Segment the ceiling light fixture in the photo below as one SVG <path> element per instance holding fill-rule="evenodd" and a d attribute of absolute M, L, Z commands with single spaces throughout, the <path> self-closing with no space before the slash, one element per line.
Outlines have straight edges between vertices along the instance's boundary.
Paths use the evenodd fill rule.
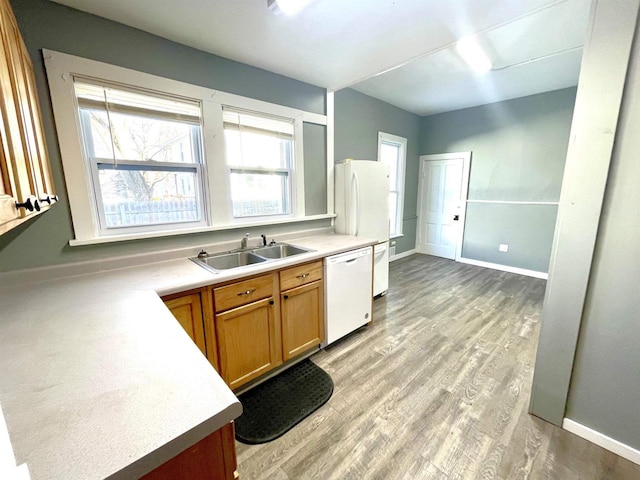
<path fill-rule="evenodd" d="M 293 15 L 297 13 L 303 9 L 312 0 L 267 0 L 267 4 L 268 8 L 277 14 L 282 13 L 288 15 Z"/>
<path fill-rule="evenodd" d="M 492 63 L 486 54 L 473 37 L 466 37 L 456 42 L 456 50 L 460 55 L 471 67 L 475 71 L 479 73 L 485 73 L 492 69 Z"/>

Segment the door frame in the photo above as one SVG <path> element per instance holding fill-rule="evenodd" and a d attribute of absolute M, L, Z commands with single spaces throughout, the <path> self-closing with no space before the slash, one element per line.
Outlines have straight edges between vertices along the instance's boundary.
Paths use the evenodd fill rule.
<path fill-rule="evenodd" d="M 417 251 L 419 247 L 419 240 L 422 224 L 425 214 L 423 211 L 424 205 L 420 204 L 423 197 L 423 191 L 424 185 L 423 180 L 425 163 L 429 161 L 463 159 L 461 198 L 462 206 L 460 216 L 460 226 L 456 240 L 456 246 L 455 261 L 460 261 L 462 250 L 462 245 L 466 220 L 467 202 L 471 159 L 472 151 L 460 152 L 437 154 L 422 155 L 419 157 L 420 161 L 419 166 L 419 179 L 416 211 L 417 211 L 418 218 L 415 242 Z"/>

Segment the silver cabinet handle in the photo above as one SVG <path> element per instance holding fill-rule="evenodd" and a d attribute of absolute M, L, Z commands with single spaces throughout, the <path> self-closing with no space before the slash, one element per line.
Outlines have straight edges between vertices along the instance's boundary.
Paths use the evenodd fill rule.
<path fill-rule="evenodd" d="M 296 276 L 296 278 L 303 279 L 309 276 L 309 273 L 304 273 L 306 274 L 301 274 Z"/>
<path fill-rule="evenodd" d="M 243 292 L 238 293 L 237 296 L 245 296 L 250 295 L 257 290 L 255 289 L 257 288 L 252 288 L 254 289 L 249 289 Z"/>

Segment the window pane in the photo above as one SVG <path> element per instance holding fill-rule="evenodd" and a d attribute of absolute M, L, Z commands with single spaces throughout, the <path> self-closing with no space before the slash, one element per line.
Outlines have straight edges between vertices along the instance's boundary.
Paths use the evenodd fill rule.
<path fill-rule="evenodd" d="M 231 192 L 234 217 L 285 214 L 289 213 L 288 174 L 271 174 L 231 172 Z"/>
<path fill-rule="evenodd" d="M 231 167 L 238 168 L 290 169 L 292 153 L 292 140 L 279 138 L 280 137 L 251 132 L 225 129 L 225 139 L 227 164 Z"/>
<path fill-rule="evenodd" d="M 198 200 L 197 184 L 198 180 L 196 171 L 180 171 L 142 170 L 125 167 L 114 169 L 110 166 L 100 165 L 98 176 L 106 227 L 110 228 L 199 221 L 201 216 Z"/>
<path fill-rule="evenodd" d="M 390 192 L 389 197 L 389 203 L 390 225 L 390 232 L 393 236 L 393 234 L 397 233 L 397 221 L 398 207 L 397 209 L 398 196 L 397 192 Z"/>
<path fill-rule="evenodd" d="M 82 109 L 81 113 L 85 143 L 89 157 L 109 159 L 113 158 L 113 151 L 112 144 L 115 149 L 115 158 L 119 160 L 130 160 L 187 163 L 197 163 L 200 149 L 199 142 L 199 136 L 200 126 L 176 121 L 166 120 L 138 115 L 133 115 L 111 112 L 108 116 L 106 111 L 95 109 Z M 112 140 L 109 126 L 109 117 L 111 122 Z"/>
<path fill-rule="evenodd" d="M 226 161 L 230 171 L 230 182 L 233 216 L 237 218 L 241 217 L 291 214 L 290 196 L 291 188 L 291 169 L 293 161 L 293 121 L 255 114 L 236 112 L 225 108 L 223 112 L 226 155 Z"/>
<path fill-rule="evenodd" d="M 390 186 L 391 190 L 397 190 L 398 166 L 398 162 L 400 151 L 400 146 L 386 143 L 381 143 L 381 161 L 389 166 L 390 176 Z"/>

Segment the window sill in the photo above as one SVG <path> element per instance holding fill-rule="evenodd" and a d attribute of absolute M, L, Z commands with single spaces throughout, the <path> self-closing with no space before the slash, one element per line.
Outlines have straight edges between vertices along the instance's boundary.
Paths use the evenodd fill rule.
<path fill-rule="evenodd" d="M 73 239 L 69 241 L 70 247 L 112 243 L 135 240 L 173 236 L 207 232 L 211 232 L 227 230 L 242 229 L 248 227 L 253 227 L 310 221 L 335 218 L 336 214 L 320 214 L 311 216 L 272 220 L 266 220 L 247 223 L 239 223 L 175 230 L 170 230 L 154 232 L 107 236 L 85 239 Z"/>
<path fill-rule="evenodd" d="M 404 235 L 403 233 L 399 233 L 399 234 L 392 235 L 390 236 L 390 240 L 393 240 L 404 237 Z"/>

